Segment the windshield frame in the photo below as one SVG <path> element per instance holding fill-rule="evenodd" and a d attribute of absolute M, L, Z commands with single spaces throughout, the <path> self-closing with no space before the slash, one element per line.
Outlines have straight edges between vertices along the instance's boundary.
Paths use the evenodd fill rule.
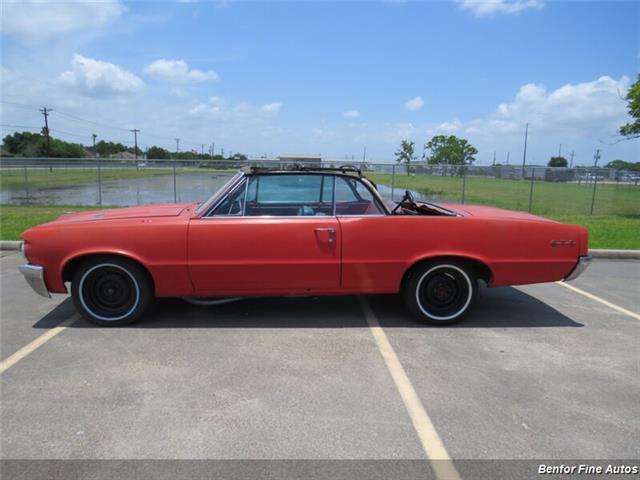
<path fill-rule="evenodd" d="M 203 202 L 193 211 L 196 216 L 200 216 L 205 213 L 206 213 L 210 206 L 216 203 L 223 196 L 235 186 L 245 175 L 241 170 L 234 175 L 222 186 L 210 196 L 207 200 Z"/>

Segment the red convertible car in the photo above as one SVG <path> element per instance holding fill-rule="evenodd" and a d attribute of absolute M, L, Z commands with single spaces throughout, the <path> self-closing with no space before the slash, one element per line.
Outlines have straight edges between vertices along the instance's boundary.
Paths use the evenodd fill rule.
<path fill-rule="evenodd" d="M 408 190 L 403 200 L 390 208 L 381 197 L 375 185 L 354 168 L 323 169 L 299 167 L 282 169 L 243 168 L 205 202 L 198 204 L 165 204 L 66 214 L 54 221 L 27 230 L 22 234 L 24 255 L 29 262 L 19 268 L 33 289 L 39 294 L 66 293 L 68 281 L 76 309 L 91 322 L 106 326 L 126 325 L 141 318 L 155 297 L 215 298 L 261 296 L 372 294 L 401 293 L 410 311 L 421 321 L 433 324 L 451 324 L 468 312 L 477 294 L 479 279 L 490 287 L 570 280 L 578 276 L 589 263 L 587 230 L 527 214 L 483 206 L 436 204 L 415 201 Z"/>

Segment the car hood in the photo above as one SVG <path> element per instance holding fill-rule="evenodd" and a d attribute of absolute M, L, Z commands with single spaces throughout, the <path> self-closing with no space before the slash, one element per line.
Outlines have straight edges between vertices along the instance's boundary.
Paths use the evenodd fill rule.
<path fill-rule="evenodd" d="M 140 206 L 122 208 L 98 210 L 64 214 L 53 222 L 57 223 L 96 221 L 137 218 L 166 217 L 178 216 L 184 209 L 195 204 L 187 203 L 182 204 L 159 204 Z"/>
<path fill-rule="evenodd" d="M 440 205 L 445 208 L 461 213 L 466 216 L 491 219 L 498 218 L 505 218 L 527 220 L 532 220 L 548 222 L 554 222 L 554 221 L 528 213 L 497 208 L 493 207 L 476 205 L 461 204 L 441 203 Z"/>

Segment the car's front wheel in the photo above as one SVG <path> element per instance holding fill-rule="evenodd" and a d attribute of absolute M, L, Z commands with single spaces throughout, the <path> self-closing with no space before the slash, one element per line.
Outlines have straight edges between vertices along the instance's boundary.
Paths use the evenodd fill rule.
<path fill-rule="evenodd" d="M 409 310 L 422 322 L 437 325 L 447 325 L 460 321 L 468 311 L 476 298 L 478 287 L 478 283 L 473 271 L 462 262 L 451 260 L 439 260 L 422 264 L 413 269 L 404 285 L 402 293 L 405 302 Z"/>
<path fill-rule="evenodd" d="M 72 279 L 71 294 L 76 308 L 81 315 L 93 323 L 102 326 L 121 326 L 131 324 L 140 318 L 147 309 L 153 298 L 153 288 L 151 279 L 146 270 L 136 263 L 126 259 L 115 257 L 98 257 L 88 260 L 80 265 L 75 272 Z"/>

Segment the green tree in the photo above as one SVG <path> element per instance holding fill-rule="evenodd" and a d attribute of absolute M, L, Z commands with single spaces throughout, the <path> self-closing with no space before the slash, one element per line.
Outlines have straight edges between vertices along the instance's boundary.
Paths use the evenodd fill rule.
<path fill-rule="evenodd" d="M 124 152 L 128 150 L 126 146 L 120 143 L 108 142 L 101 140 L 96 145 L 95 151 L 102 157 L 108 157 L 112 155 Z"/>
<path fill-rule="evenodd" d="M 475 156 L 479 151 L 469 143 L 466 139 L 462 139 L 452 135 L 448 136 L 441 135 L 437 135 L 424 145 L 424 149 L 423 158 L 427 160 L 429 164 L 469 165 L 475 161 Z"/>
<path fill-rule="evenodd" d="M 605 168 L 608 168 L 618 170 L 623 170 L 640 171 L 640 162 L 629 162 L 622 160 L 618 159 L 610 162 L 605 165 Z"/>
<path fill-rule="evenodd" d="M 627 109 L 630 116 L 635 120 L 620 127 L 619 133 L 628 138 L 636 138 L 640 137 L 640 73 L 638 79 L 629 89 L 625 98 L 627 102 Z"/>
<path fill-rule="evenodd" d="M 63 141 L 55 138 L 50 138 L 50 153 L 48 150 L 46 140 L 43 140 L 41 147 L 41 156 L 48 156 L 56 158 L 83 158 L 87 156 L 83 145 Z"/>
<path fill-rule="evenodd" d="M 153 146 L 148 149 L 147 154 L 147 158 L 150 159 L 169 159 L 170 157 L 170 152 L 165 149 L 155 146 Z"/>
<path fill-rule="evenodd" d="M 398 163 L 406 163 L 407 173 L 408 175 L 410 172 L 410 167 L 411 161 L 416 159 L 415 152 L 415 142 L 407 140 L 402 140 L 400 147 L 395 153 L 396 161 Z"/>
<path fill-rule="evenodd" d="M 5 136 L 3 140 L 4 148 L 10 153 L 19 156 L 39 156 L 40 148 L 44 141 L 44 137 L 37 133 L 28 132 L 18 132 Z"/>
<path fill-rule="evenodd" d="M 8 135 L 3 139 L 4 146 L 9 153 L 19 156 L 26 157 L 43 157 L 66 158 L 82 158 L 86 156 L 86 151 L 82 145 L 68 142 L 51 137 L 48 145 L 44 135 L 28 132 L 15 132 L 14 134 Z"/>
<path fill-rule="evenodd" d="M 568 163 L 567 159 L 561 156 L 553 156 L 555 157 L 551 157 L 548 163 L 549 168 L 550 167 L 567 167 Z"/>

